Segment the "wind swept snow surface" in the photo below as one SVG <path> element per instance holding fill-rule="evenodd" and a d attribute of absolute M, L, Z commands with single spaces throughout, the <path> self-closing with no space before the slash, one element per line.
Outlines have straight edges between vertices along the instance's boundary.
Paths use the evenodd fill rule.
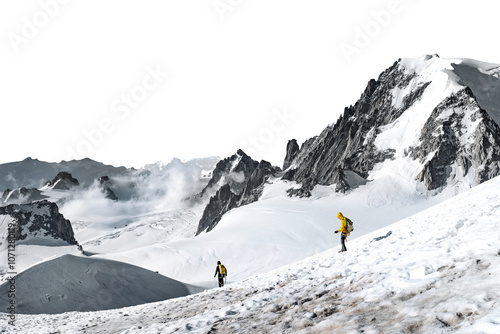
<path fill-rule="evenodd" d="M 500 178 L 497 177 L 447 201 L 379 230 L 350 241 L 347 253 L 337 253 L 337 249 L 332 249 L 285 267 L 216 289 L 181 298 L 116 310 L 82 313 L 75 312 L 55 315 L 18 315 L 15 327 L 25 333 L 200 333 L 410 333 L 500 333 L 500 291 L 499 287 L 500 265 Z M 2 313 L 0 320 L 3 327 L 12 332 L 14 327 L 7 327 L 8 316 Z"/>
<path fill-rule="evenodd" d="M 15 295 L 16 313 L 36 314 L 47 313 L 61 313 L 71 311 L 91 311 L 118 308 L 184 296 L 189 294 L 188 287 L 182 283 L 142 268 L 114 261 L 68 255 L 64 255 L 55 259 L 38 264 L 18 274 L 15 279 Z M 10 302 L 7 298 L 10 284 L 7 282 L 0 286 L 0 301 L 5 307 Z"/>

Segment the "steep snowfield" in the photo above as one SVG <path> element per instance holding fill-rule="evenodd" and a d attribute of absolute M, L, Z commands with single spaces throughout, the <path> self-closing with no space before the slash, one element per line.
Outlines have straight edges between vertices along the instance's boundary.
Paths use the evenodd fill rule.
<path fill-rule="evenodd" d="M 87 313 L 67 313 L 56 315 L 17 315 L 16 327 L 24 333 L 252 333 L 260 332 L 275 333 L 500 333 L 500 291 L 498 281 L 500 274 L 500 178 L 495 178 L 464 193 L 384 228 L 349 241 L 347 253 L 340 253 L 334 248 L 287 266 L 228 285 L 221 289 L 213 289 L 191 296 L 122 309 Z M 6 314 L 0 314 L 0 322 L 6 329 L 7 318 Z M 258 245 L 258 238 L 252 241 Z"/>

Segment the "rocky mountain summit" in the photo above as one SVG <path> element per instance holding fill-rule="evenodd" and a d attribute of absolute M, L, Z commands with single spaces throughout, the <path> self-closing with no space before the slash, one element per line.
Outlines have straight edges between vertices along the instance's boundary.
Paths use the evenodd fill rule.
<path fill-rule="evenodd" d="M 52 239 L 60 239 L 70 244 L 77 244 L 70 221 L 66 219 L 59 212 L 58 206 L 54 203 L 45 200 L 26 204 L 12 204 L 4 207 L 0 207 L 0 215 L 4 215 L 10 217 L 11 221 L 15 226 L 14 231 L 9 230 L 9 234 L 15 234 L 15 240 L 27 242 L 33 238 Z"/>
<path fill-rule="evenodd" d="M 45 183 L 45 186 L 54 189 L 64 190 L 68 190 L 74 187 L 75 186 L 79 186 L 80 184 L 78 180 L 71 175 L 71 173 L 64 171 L 58 173 L 54 179 Z"/>
<path fill-rule="evenodd" d="M 101 191 L 105 196 L 105 197 L 114 201 L 118 200 L 118 198 L 115 193 L 111 188 L 113 184 L 109 177 L 110 176 L 103 176 L 98 179 L 98 180 Z"/>
<path fill-rule="evenodd" d="M 377 80 L 371 79 L 359 100 L 352 106 L 347 107 L 336 123 L 327 127 L 321 134 L 306 141 L 298 151 L 293 141 L 289 142 L 284 165 L 287 169 L 282 179 L 300 182 L 303 188 L 289 191 L 294 195 L 307 195 L 315 185 L 336 185 L 336 191 L 345 192 L 367 183 L 369 175 L 376 165 L 389 160 L 404 159 L 414 168 L 413 159 L 420 165 L 413 175 L 414 180 L 423 184 L 427 190 L 438 190 L 460 179 L 466 179 L 470 187 L 500 174 L 500 130 L 498 124 L 493 120 L 497 115 L 482 108 L 472 89 L 459 83 L 481 83 L 468 77 L 458 77 L 453 68 L 463 69 L 464 60 L 444 60 L 435 55 L 416 59 L 399 60 L 381 74 Z M 482 93 L 482 105 L 495 105 Z M 498 96 L 491 91 L 500 91 L 500 84 L 490 88 L 490 97 Z M 461 75 L 476 72 L 462 70 Z"/>
<path fill-rule="evenodd" d="M 223 214 L 234 208 L 257 201 L 262 193 L 265 183 L 270 176 L 275 175 L 280 171 L 280 167 L 273 167 L 269 162 L 265 161 L 258 162 L 252 159 L 241 150 L 238 150 L 236 154 L 219 162 L 213 172 L 212 177 L 207 185 L 202 191 L 199 196 L 208 196 L 212 195 L 208 204 L 205 208 L 201 219 L 198 226 L 197 235 L 204 231 L 210 231 L 217 225 Z"/>
<path fill-rule="evenodd" d="M 345 108 L 344 113 L 333 126 L 328 126 L 319 136 L 312 138 L 304 144 L 291 163 L 291 168 L 288 169 L 283 178 L 287 180 L 295 181 L 306 184 L 309 188 L 317 184 L 326 185 L 335 184 L 338 191 L 344 192 L 359 185 L 359 181 L 365 180 L 375 164 L 394 157 L 395 150 L 390 148 L 386 149 L 380 149 L 376 147 L 375 140 L 382 127 L 393 122 L 417 101 L 425 91 L 431 82 L 420 83 L 405 97 L 400 105 L 396 106 L 392 103 L 393 89 L 405 90 L 415 77 L 417 73 L 407 73 L 396 62 L 379 76 L 378 80 L 370 80 L 365 90 L 355 105 Z"/>
<path fill-rule="evenodd" d="M 292 162 L 300 151 L 300 147 L 295 139 L 291 139 L 288 143 L 286 149 L 286 153 L 283 165 L 283 170 L 287 169 L 291 166 Z"/>

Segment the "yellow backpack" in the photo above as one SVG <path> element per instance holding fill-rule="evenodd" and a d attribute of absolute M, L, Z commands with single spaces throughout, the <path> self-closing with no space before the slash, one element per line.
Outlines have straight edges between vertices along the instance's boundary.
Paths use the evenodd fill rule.
<path fill-rule="evenodd" d="M 222 264 L 220 264 L 219 267 L 219 271 L 221 275 L 226 275 L 226 269 L 224 265 Z"/>

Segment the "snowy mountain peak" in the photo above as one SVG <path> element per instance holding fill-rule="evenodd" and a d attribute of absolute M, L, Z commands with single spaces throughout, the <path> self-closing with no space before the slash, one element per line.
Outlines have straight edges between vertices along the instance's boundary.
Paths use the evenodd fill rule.
<path fill-rule="evenodd" d="M 279 167 L 274 167 L 268 162 L 263 160 L 259 163 L 247 155 L 240 149 L 232 156 L 222 160 L 217 164 L 212 174 L 212 177 L 208 184 L 198 196 L 210 196 L 210 200 L 204 211 L 199 223 L 197 235 L 204 231 L 210 231 L 217 225 L 223 215 L 230 210 L 239 206 L 251 203 L 258 200 L 263 191 L 263 187 L 268 177 L 275 174 L 279 171 Z"/>
<path fill-rule="evenodd" d="M 376 180 L 380 170 L 390 170 L 405 182 L 416 182 L 415 187 L 428 191 L 441 190 L 447 187 L 469 188 L 499 174 L 500 131 L 494 117 L 498 114 L 498 102 L 493 101 L 500 93 L 500 86 L 496 78 L 498 66 L 464 59 L 444 59 L 435 55 L 412 59 L 401 59 L 380 74 L 378 79 L 369 81 L 365 90 L 358 101 L 345 109 L 344 113 L 334 125 L 328 127 L 318 136 L 306 141 L 294 158 L 283 179 L 301 182 L 306 188 L 306 194 L 315 184 L 328 185 L 335 184 L 338 191 L 345 192 L 372 180 Z M 483 75 L 489 75 L 495 84 L 489 90 L 480 85 Z M 465 86 L 464 82 L 471 83 L 471 87 Z"/>
<path fill-rule="evenodd" d="M 64 172 L 59 172 L 56 176 L 52 181 L 46 181 L 45 186 L 50 188 L 51 189 L 69 190 L 70 189 L 75 186 L 79 186 L 80 185 L 79 181 L 70 174 L 70 173 L 63 171 Z"/>

